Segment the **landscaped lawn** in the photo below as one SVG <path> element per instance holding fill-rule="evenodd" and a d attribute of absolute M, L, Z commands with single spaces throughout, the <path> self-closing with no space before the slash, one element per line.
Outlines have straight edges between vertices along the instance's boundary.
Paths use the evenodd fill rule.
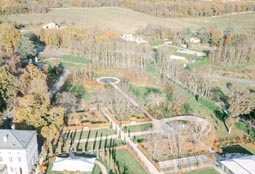
<path fill-rule="evenodd" d="M 122 129 L 125 131 L 123 132 L 128 132 L 129 129 L 131 131 L 129 132 L 134 132 L 147 131 L 152 129 L 152 123 L 145 123 L 147 124 L 142 124 L 130 126 L 124 126 Z"/>
<path fill-rule="evenodd" d="M 125 164 L 125 165 L 128 169 L 128 173 L 131 174 L 146 174 L 149 172 L 146 172 L 134 157 L 130 154 L 128 150 L 124 150 L 124 149 L 122 150 L 117 150 L 116 154 L 116 158 L 119 162 L 120 160 L 120 164 Z"/>
<path fill-rule="evenodd" d="M 216 169 L 210 168 L 206 168 L 208 169 L 203 169 L 195 170 L 191 172 L 185 173 L 186 174 L 218 174 L 220 173 L 215 170 Z"/>
<path fill-rule="evenodd" d="M 82 139 L 93 138 L 97 137 L 99 139 L 102 133 L 102 136 L 111 135 L 115 134 L 115 131 L 114 130 L 105 128 L 105 129 L 92 130 L 90 131 L 91 130 L 80 131 L 74 132 L 70 132 L 67 138 L 68 140 L 75 139 L 75 140 Z"/>

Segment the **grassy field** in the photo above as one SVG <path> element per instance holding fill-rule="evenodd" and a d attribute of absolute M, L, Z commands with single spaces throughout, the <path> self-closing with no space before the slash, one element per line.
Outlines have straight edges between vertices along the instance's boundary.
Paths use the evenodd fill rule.
<path fill-rule="evenodd" d="M 63 55 L 61 58 L 62 61 L 65 61 L 73 63 L 85 64 L 89 64 L 92 62 L 90 60 L 83 57 L 78 57 L 71 55 Z"/>
<path fill-rule="evenodd" d="M 220 173 L 215 170 L 216 169 L 211 168 L 207 168 L 209 169 L 205 169 L 195 170 L 191 172 L 185 173 L 186 174 L 218 174 Z"/>
<path fill-rule="evenodd" d="M 192 29 L 197 29 L 201 27 L 207 27 L 211 25 L 216 25 L 220 28 L 223 29 L 229 26 L 231 26 L 235 31 L 242 32 L 249 30 L 255 26 L 255 13 L 251 13 L 234 15 L 215 17 L 208 17 L 200 18 L 202 17 L 190 18 L 166 18 L 151 16 L 150 15 L 134 11 L 129 9 L 113 7 L 102 7 L 100 8 L 74 8 L 58 9 L 54 9 L 47 13 L 22 14 L 7 16 L 6 20 L 14 21 L 19 24 L 20 23 L 30 25 L 33 27 L 36 25 L 40 25 L 45 22 L 54 21 L 63 25 L 64 26 L 68 26 L 73 25 L 83 27 L 92 27 L 97 26 L 101 28 L 111 29 L 122 33 L 133 32 L 137 30 L 150 24 L 160 25 L 165 27 L 169 27 L 175 30 L 180 30 L 180 29 L 188 27 Z"/>
<path fill-rule="evenodd" d="M 116 157 L 117 160 L 123 165 L 124 162 L 125 164 L 128 169 L 128 173 L 131 174 L 145 174 L 147 173 L 141 166 L 128 151 L 129 150 L 117 150 Z"/>

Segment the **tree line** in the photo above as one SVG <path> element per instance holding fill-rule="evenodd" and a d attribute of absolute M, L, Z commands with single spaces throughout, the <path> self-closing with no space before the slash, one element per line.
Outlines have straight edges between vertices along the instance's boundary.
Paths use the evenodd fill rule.
<path fill-rule="evenodd" d="M 121 7 L 128 8 L 145 13 L 153 15 L 166 17 L 187 16 L 212 16 L 221 15 L 239 12 L 251 11 L 255 11 L 255 2 L 251 1 L 225 2 L 220 0 L 207 2 L 199 0 L 195 0 L 191 1 L 187 0 L 181 0 L 177 1 L 173 0 L 145 0 L 141 1 L 137 0 L 111 0 L 107 1 L 101 0 L 37 0 L 27 1 L 13 0 L 8 1 L 4 1 L 0 2 L 0 14 L 9 14 L 31 12 L 48 12 L 49 8 L 56 7 L 65 7 L 65 5 L 69 5 L 81 7 Z"/>

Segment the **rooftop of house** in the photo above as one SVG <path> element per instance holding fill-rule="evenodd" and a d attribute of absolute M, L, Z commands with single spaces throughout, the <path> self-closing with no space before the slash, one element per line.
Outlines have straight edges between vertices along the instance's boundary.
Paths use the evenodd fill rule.
<path fill-rule="evenodd" d="M 56 26 L 57 23 L 53 21 L 48 21 L 50 22 L 46 22 L 41 25 L 44 26 L 51 24 L 55 24 Z"/>
<path fill-rule="evenodd" d="M 191 37 L 190 39 L 196 40 L 200 40 L 200 38 L 198 37 Z"/>
<path fill-rule="evenodd" d="M 242 157 L 229 159 L 221 161 L 220 162 L 235 174 L 250 174 L 254 173 L 255 169 L 255 157 L 254 155 L 250 155 L 248 156 L 244 156 Z"/>
<path fill-rule="evenodd" d="M 26 148 L 35 134 L 36 134 L 36 131 L 26 130 L 18 130 L 0 129 L 0 149 L 26 149 Z"/>

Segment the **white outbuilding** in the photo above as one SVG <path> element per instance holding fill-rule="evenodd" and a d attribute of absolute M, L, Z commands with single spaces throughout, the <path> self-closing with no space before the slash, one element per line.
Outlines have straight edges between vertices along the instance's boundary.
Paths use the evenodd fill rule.
<path fill-rule="evenodd" d="M 95 160 L 97 158 L 90 158 L 76 157 L 70 158 L 72 157 L 67 158 L 63 158 L 57 157 L 53 165 L 52 171 L 65 171 L 63 170 L 72 171 L 77 171 L 88 172 L 92 172 L 94 166 Z"/>
<path fill-rule="evenodd" d="M 255 174 L 255 156 L 253 155 L 247 155 L 249 156 L 244 156 L 242 157 L 229 159 L 220 161 L 221 167 L 224 171 L 227 174 Z"/>

